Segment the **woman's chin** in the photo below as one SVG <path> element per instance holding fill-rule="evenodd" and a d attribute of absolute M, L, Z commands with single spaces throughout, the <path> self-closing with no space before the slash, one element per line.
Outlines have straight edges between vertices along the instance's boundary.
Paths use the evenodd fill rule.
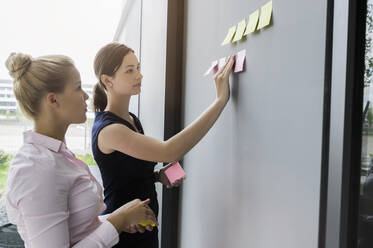
<path fill-rule="evenodd" d="M 87 118 L 85 113 L 84 116 L 83 116 L 75 121 L 71 123 L 76 124 L 81 124 L 85 122 L 86 122 Z"/>
<path fill-rule="evenodd" d="M 139 95 L 141 92 L 141 88 L 139 88 L 139 89 L 135 91 L 132 95 Z"/>

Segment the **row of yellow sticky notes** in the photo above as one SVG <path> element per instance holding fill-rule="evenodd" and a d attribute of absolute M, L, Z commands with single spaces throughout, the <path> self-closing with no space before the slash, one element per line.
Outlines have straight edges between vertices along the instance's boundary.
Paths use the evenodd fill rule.
<path fill-rule="evenodd" d="M 244 19 L 240 22 L 239 22 L 237 26 L 233 26 L 229 29 L 227 34 L 224 40 L 221 44 L 222 46 L 227 44 L 241 40 L 243 36 L 245 36 L 248 34 L 252 33 L 256 30 L 262 29 L 270 24 L 270 22 L 272 14 L 272 1 L 271 1 L 261 7 L 261 13 L 259 18 L 259 10 L 257 10 L 251 14 L 250 14 L 247 26 L 246 24 L 246 20 Z M 258 23 L 259 20 L 259 25 Z"/>

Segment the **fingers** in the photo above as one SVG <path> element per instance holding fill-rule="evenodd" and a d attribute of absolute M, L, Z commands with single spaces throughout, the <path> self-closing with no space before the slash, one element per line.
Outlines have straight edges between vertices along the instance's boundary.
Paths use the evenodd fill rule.
<path fill-rule="evenodd" d="M 223 75 L 226 70 L 226 69 L 230 67 L 233 56 L 230 56 L 227 61 L 226 61 L 224 65 L 219 71 L 217 74 L 218 75 Z"/>
<path fill-rule="evenodd" d="M 223 76 L 224 78 L 227 74 L 227 73 L 229 74 L 230 73 L 233 66 L 234 58 L 234 56 L 231 56 L 229 60 L 228 59 L 229 64 L 224 68 L 223 72 Z"/>
<path fill-rule="evenodd" d="M 137 231 L 141 233 L 144 233 L 145 232 L 145 228 L 142 226 L 138 224 L 135 225 Z"/>
<path fill-rule="evenodd" d="M 180 186 L 185 179 L 186 179 L 186 176 L 185 176 L 181 178 L 176 180 L 171 186 L 172 187 L 176 187 Z"/>
<path fill-rule="evenodd" d="M 148 225 L 144 228 L 148 231 L 152 231 L 153 229 L 154 228 L 150 225 Z"/>
<path fill-rule="evenodd" d="M 176 187 L 180 186 L 183 180 L 184 179 L 179 179 L 175 181 L 172 185 L 172 187 Z"/>
<path fill-rule="evenodd" d="M 153 223 L 158 226 L 159 225 L 157 220 L 152 210 L 150 208 L 146 213 L 146 222 L 148 222 Z"/>
<path fill-rule="evenodd" d="M 133 200 L 129 202 L 128 202 L 121 207 L 130 208 L 132 208 L 130 207 L 136 206 L 140 203 L 141 203 L 140 199 L 135 199 Z"/>
<path fill-rule="evenodd" d="M 147 199 L 141 202 L 141 203 L 146 206 L 150 203 L 150 199 Z"/>
<path fill-rule="evenodd" d="M 152 231 L 153 229 L 154 228 L 150 225 L 146 225 L 145 227 L 139 224 L 135 224 L 137 225 L 131 225 L 124 228 L 124 231 L 128 233 L 134 233 L 138 232 L 143 233 L 147 230 L 148 231 Z"/>
<path fill-rule="evenodd" d="M 219 74 L 222 74 L 223 73 L 230 62 L 231 56 L 230 56 L 227 61 L 226 61 L 224 65 L 219 72 Z"/>
<path fill-rule="evenodd" d="M 134 226 L 136 225 L 131 225 L 124 228 L 124 230 L 125 232 L 130 233 L 136 233 L 137 231 L 136 227 Z"/>

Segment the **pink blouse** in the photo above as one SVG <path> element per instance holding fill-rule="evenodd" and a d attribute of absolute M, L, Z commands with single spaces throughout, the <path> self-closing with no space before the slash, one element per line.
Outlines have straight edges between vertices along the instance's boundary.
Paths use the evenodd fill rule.
<path fill-rule="evenodd" d="M 118 233 L 112 224 L 106 220 L 106 216 L 98 216 L 106 208 L 102 196 L 102 188 L 90 172 L 88 167 L 85 163 L 78 159 L 69 151 L 64 142 L 55 139 L 32 131 L 25 131 L 24 136 L 24 144 L 14 157 L 9 171 L 6 189 L 6 208 L 9 220 L 16 225 L 21 236 L 25 243 L 26 248 L 61 247 L 82 247 L 86 248 L 101 247 L 111 247 L 119 241 Z"/>

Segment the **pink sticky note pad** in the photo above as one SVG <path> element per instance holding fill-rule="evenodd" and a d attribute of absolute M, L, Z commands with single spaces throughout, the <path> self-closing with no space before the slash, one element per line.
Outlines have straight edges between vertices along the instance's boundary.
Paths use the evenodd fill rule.
<path fill-rule="evenodd" d="M 165 170 L 165 174 L 169 180 L 172 185 L 176 180 L 181 179 L 186 176 L 185 172 L 184 171 L 178 162 L 174 162 L 170 167 Z"/>
<path fill-rule="evenodd" d="M 236 58 L 234 70 L 235 73 L 244 71 L 245 67 L 246 54 L 246 50 L 244 49 L 237 53 Z"/>
<path fill-rule="evenodd" d="M 209 68 L 204 74 L 204 76 L 206 76 L 212 71 L 210 70 L 214 70 L 214 74 L 215 72 L 215 70 L 218 64 L 218 61 L 216 60 L 212 62 L 210 67 Z"/>

